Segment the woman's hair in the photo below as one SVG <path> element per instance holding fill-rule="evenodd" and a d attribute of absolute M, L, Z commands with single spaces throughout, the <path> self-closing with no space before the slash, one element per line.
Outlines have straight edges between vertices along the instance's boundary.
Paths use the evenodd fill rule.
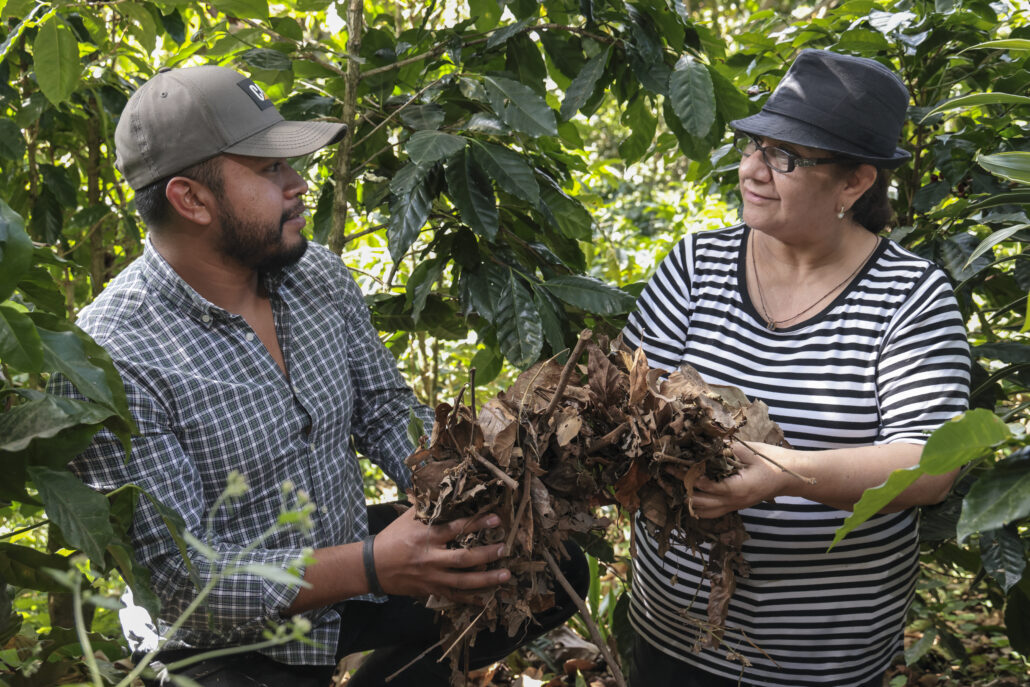
<path fill-rule="evenodd" d="M 890 175 L 889 170 L 882 168 L 877 168 L 877 173 L 873 184 L 866 191 L 852 206 L 850 210 L 855 221 L 874 234 L 878 234 L 889 226 L 894 221 L 894 214 L 888 194 Z M 842 166 L 845 173 L 852 173 L 861 163 L 844 162 Z"/>
<path fill-rule="evenodd" d="M 223 188 L 220 167 L 216 162 L 216 158 L 211 158 L 181 171 L 154 182 L 140 189 L 135 192 L 135 203 L 137 211 L 141 218 L 149 229 L 159 229 L 171 218 L 172 208 L 165 194 L 166 188 L 172 177 L 181 176 L 193 179 L 205 185 L 214 193 L 221 193 Z"/>

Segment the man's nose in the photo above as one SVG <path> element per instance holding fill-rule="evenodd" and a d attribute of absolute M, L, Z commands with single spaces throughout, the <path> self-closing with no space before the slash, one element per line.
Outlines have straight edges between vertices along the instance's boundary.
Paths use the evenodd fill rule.
<path fill-rule="evenodd" d="M 288 197 L 293 197 L 305 195 L 309 189 L 308 182 L 291 166 L 287 165 L 287 169 L 284 192 Z"/>

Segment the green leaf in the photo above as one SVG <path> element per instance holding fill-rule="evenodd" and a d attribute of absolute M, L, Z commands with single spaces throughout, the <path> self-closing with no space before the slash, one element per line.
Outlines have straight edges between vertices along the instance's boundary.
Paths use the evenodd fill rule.
<path fill-rule="evenodd" d="M 28 547 L 6 542 L 0 542 L 0 580 L 9 585 L 46 592 L 63 592 L 68 590 L 52 577 L 42 572 L 44 568 L 67 570 L 70 566 L 67 558 L 58 554 L 48 554 Z"/>
<path fill-rule="evenodd" d="M 443 124 L 446 118 L 446 113 L 443 107 L 435 103 L 427 103 L 429 104 L 413 105 L 405 108 L 400 112 L 399 117 L 404 124 L 414 130 L 436 130 Z"/>
<path fill-rule="evenodd" d="M 511 38 L 524 32 L 530 23 L 531 19 L 524 19 L 513 24 L 502 27 L 491 34 L 487 41 L 486 49 L 491 50 L 496 47 L 505 43 Z"/>
<path fill-rule="evenodd" d="M 1030 514 L 1030 459 L 1009 459 L 1001 462 L 974 483 L 963 502 L 962 511 L 956 530 L 957 539 L 961 543 L 974 533 L 998 529 L 1008 524 L 1017 522 Z"/>
<path fill-rule="evenodd" d="M 968 269 L 974 261 L 989 250 L 994 246 L 1008 239 L 1020 231 L 1030 226 L 1030 224 L 1023 223 L 1011 226 L 1001 230 L 994 232 L 982 241 L 970 255 L 963 266 L 963 270 Z"/>
<path fill-rule="evenodd" d="M 977 154 L 976 161 L 980 166 L 995 175 L 1019 183 L 1030 184 L 1030 152 L 1016 151 L 1018 152 L 1002 152 L 989 155 Z"/>
<path fill-rule="evenodd" d="M 557 136 L 557 124 L 554 111 L 549 107 L 544 99 L 529 87 L 516 81 L 501 77 L 489 76 L 484 78 L 484 84 L 495 112 L 512 128 L 534 137 L 541 136 Z"/>
<path fill-rule="evenodd" d="M 924 122 L 929 118 L 942 112 L 960 109 L 965 109 L 987 105 L 1004 104 L 1030 104 L 1030 97 L 1003 93 L 994 92 L 990 93 L 980 93 L 967 95 L 954 98 L 945 102 L 929 111 L 921 118 L 920 123 Z"/>
<path fill-rule="evenodd" d="M 672 107 L 687 133 L 698 138 L 705 138 L 715 121 L 716 109 L 715 94 L 712 79 L 706 66 L 691 59 L 680 59 L 670 78 L 669 93 Z"/>
<path fill-rule="evenodd" d="M 541 186 L 541 209 L 547 217 L 549 223 L 553 226 L 565 237 L 586 241 L 592 240 L 593 218 L 579 201 L 567 195 L 557 184 L 547 177 L 543 177 L 544 182 Z"/>
<path fill-rule="evenodd" d="M 1018 51 L 1030 51 L 1030 40 L 1026 39 L 1004 39 L 984 42 L 966 48 L 959 52 L 964 52 L 968 50 L 981 49 L 1015 50 Z"/>
<path fill-rule="evenodd" d="M 589 101 L 595 90 L 598 81 L 604 73 L 607 64 L 612 50 L 610 45 L 605 50 L 592 57 L 570 83 L 560 109 L 560 116 L 562 120 L 569 120 Z"/>
<path fill-rule="evenodd" d="M 292 69 L 292 62 L 289 57 L 277 50 L 262 48 L 255 48 L 243 52 L 239 57 L 251 67 L 257 69 L 276 71 L 288 71 Z"/>
<path fill-rule="evenodd" d="M 944 474 L 982 456 L 988 451 L 1011 437 L 1011 432 L 1005 423 L 991 412 L 983 409 L 975 409 L 960 415 L 938 428 L 929 438 L 924 448 L 918 466 L 894 471 L 882 485 L 866 490 L 842 525 L 836 532 L 831 549 L 847 534 L 881 510 L 923 474 Z"/>
<path fill-rule="evenodd" d="M 496 27 L 501 18 L 503 10 L 498 0 L 469 0 L 469 13 L 471 17 L 475 19 L 476 28 L 481 32 L 486 32 Z"/>
<path fill-rule="evenodd" d="M 212 5 L 227 15 L 241 18 L 262 19 L 267 19 L 269 15 L 267 0 L 214 0 L 210 3 Z"/>
<path fill-rule="evenodd" d="M 633 99 L 622 115 L 621 120 L 630 130 L 630 136 L 620 143 L 618 150 L 620 155 L 626 164 L 631 164 L 641 159 L 650 147 L 657 129 L 657 117 L 652 113 L 652 109 L 648 104 L 644 96 L 641 92 L 637 97 Z"/>
<path fill-rule="evenodd" d="M 493 188 L 489 180 L 475 162 L 468 150 L 463 149 L 449 161 L 445 169 L 445 175 L 450 198 L 458 209 L 462 220 L 478 234 L 489 240 L 495 239 L 499 226 L 499 220 Z"/>
<path fill-rule="evenodd" d="M 117 11 L 124 16 L 126 29 L 133 34 L 147 52 L 153 52 L 157 43 L 157 23 L 154 17 L 143 3 L 128 2 L 117 5 Z"/>
<path fill-rule="evenodd" d="M 534 294 L 534 301 L 540 316 L 542 328 L 547 342 L 551 346 L 552 353 L 556 354 L 567 348 L 565 341 L 565 333 L 562 323 L 562 318 L 546 292 L 542 289 L 535 289 Z"/>
<path fill-rule="evenodd" d="M 11 160 L 21 160 L 25 153 L 26 149 L 25 139 L 21 129 L 12 119 L 4 118 L 0 120 L 0 157 Z"/>
<path fill-rule="evenodd" d="M 417 238 L 428 218 L 430 209 L 436 194 L 432 187 L 430 169 L 410 163 L 397 173 L 391 183 L 390 217 L 387 232 L 387 238 L 391 257 L 396 262 L 402 258 Z"/>
<path fill-rule="evenodd" d="M 1010 643 L 1011 648 L 1023 655 L 1030 654 L 1030 597 L 1017 586 L 1007 597 L 1004 617 L 1006 630 Z"/>
<path fill-rule="evenodd" d="M 104 351 L 83 332 L 69 322 L 60 320 L 54 316 L 34 311 L 29 315 L 35 324 L 43 346 L 44 363 L 49 369 L 62 373 L 86 397 L 125 416 L 129 415 L 124 395 L 124 389 L 119 382 L 117 390 L 113 388 L 106 366 L 96 365 L 94 361 L 111 361 Z"/>
<path fill-rule="evenodd" d="M 521 155 L 505 147 L 487 142 L 473 141 L 470 149 L 474 159 L 491 178 L 497 182 L 501 189 L 526 201 L 535 207 L 540 203 L 540 192 L 539 185 L 532 170 L 523 159 Z"/>
<path fill-rule="evenodd" d="M 426 435 L 424 422 L 420 417 L 416 415 L 413 407 L 409 409 L 409 418 L 407 426 L 407 436 L 412 446 L 418 447 L 422 439 Z"/>
<path fill-rule="evenodd" d="M 433 130 L 420 130 L 412 134 L 405 144 L 405 148 L 413 162 L 421 166 L 426 166 L 454 155 L 465 148 L 466 138 Z"/>
<path fill-rule="evenodd" d="M 239 569 L 243 572 L 256 575 L 271 582 L 290 586 L 291 587 L 310 587 L 310 583 L 305 583 L 302 578 L 287 570 L 273 565 L 255 563 L 251 563 L 243 566 Z"/>
<path fill-rule="evenodd" d="M 538 360 L 543 346 L 543 334 L 539 314 L 533 302 L 532 296 L 515 273 L 510 268 L 495 300 L 495 312 L 498 341 L 507 360 L 518 369 L 525 369 Z"/>
<path fill-rule="evenodd" d="M 930 474 L 945 474 L 983 456 L 990 450 L 1011 438 L 1011 431 L 1001 419 L 986 409 L 973 409 L 957 416 L 934 431 L 929 438 L 924 448 L 919 466 Z"/>
<path fill-rule="evenodd" d="M 63 227 L 64 215 L 63 208 L 51 189 L 43 185 L 32 207 L 29 225 L 29 229 L 33 236 L 49 244 L 57 243 L 61 236 Z"/>
<path fill-rule="evenodd" d="M 26 402 L 17 405 L 0 416 L 0 451 L 16 452 L 26 449 L 33 440 L 53 437 L 64 430 L 82 425 L 98 425 L 112 415 L 112 411 L 92 403 L 37 392 L 38 396 Z"/>
<path fill-rule="evenodd" d="M 28 472 L 44 503 L 48 517 L 59 527 L 69 545 L 84 552 L 94 566 L 101 570 L 105 569 L 104 553 L 108 545 L 117 539 L 109 521 L 109 504 L 104 496 L 88 487 L 69 471 L 29 465 Z"/>
<path fill-rule="evenodd" d="M 1001 587 L 1006 594 L 1020 581 L 1026 568 L 1026 556 L 1022 542 L 1015 526 L 1010 526 L 997 529 L 983 531 L 980 536 L 980 552 L 983 563 L 984 569 Z"/>
<path fill-rule="evenodd" d="M 912 666 L 925 656 L 932 647 L 937 636 L 937 630 L 932 627 L 923 632 L 922 636 L 919 640 L 909 647 L 905 649 L 904 654 L 905 665 Z"/>
<path fill-rule="evenodd" d="M 33 246 L 31 240 L 25 231 L 22 218 L 0 198 L 0 301 L 8 300 L 20 280 L 28 271 L 32 263 Z"/>
<path fill-rule="evenodd" d="M 406 301 L 411 307 L 413 323 L 417 325 L 421 314 L 426 305 L 426 301 L 434 285 L 442 274 L 447 264 L 447 256 L 440 256 L 431 260 L 420 262 L 412 272 L 406 283 Z"/>
<path fill-rule="evenodd" d="M 81 71 L 78 43 L 73 32 L 64 26 L 59 17 L 55 15 L 39 29 L 33 44 L 33 51 L 36 79 L 41 91 L 51 103 L 57 105 L 69 99 L 78 84 Z"/>
<path fill-rule="evenodd" d="M 610 315 L 625 313 L 633 308 L 635 300 L 630 294 L 590 276 L 582 275 L 564 275 L 547 280 L 541 286 L 561 300 L 573 306 L 595 314 Z"/>

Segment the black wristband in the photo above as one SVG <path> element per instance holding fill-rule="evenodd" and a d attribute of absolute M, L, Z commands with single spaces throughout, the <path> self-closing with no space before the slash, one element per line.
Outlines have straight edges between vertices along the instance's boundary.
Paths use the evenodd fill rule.
<path fill-rule="evenodd" d="M 374 558 L 374 544 L 375 534 L 370 534 L 364 539 L 362 555 L 364 568 L 371 595 L 384 596 L 386 594 L 380 585 L 376 574 Z"/>

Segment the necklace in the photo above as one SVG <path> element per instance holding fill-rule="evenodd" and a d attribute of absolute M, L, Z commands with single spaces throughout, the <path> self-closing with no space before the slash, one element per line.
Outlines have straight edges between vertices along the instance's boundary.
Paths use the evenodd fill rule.
<path fill-rule="evenodd" d="M 879 237 L 875 242 L 873 248 L 864 260 L 862 260 L 848 276 L 807 307 L 791 316 L 778 320 L 771 319 L 766 304 L 758 273 L 755 255 L 754 230 L 752 230 L 749 237 L 750 244 L 751 264 L 762 310 L 762 316 L 769 330 L 775 330 L 779 326 L 796 319 L 810 311 L 825 300 L 832 294 L 852 280 L 873 254 L 879 244 Z"/>

